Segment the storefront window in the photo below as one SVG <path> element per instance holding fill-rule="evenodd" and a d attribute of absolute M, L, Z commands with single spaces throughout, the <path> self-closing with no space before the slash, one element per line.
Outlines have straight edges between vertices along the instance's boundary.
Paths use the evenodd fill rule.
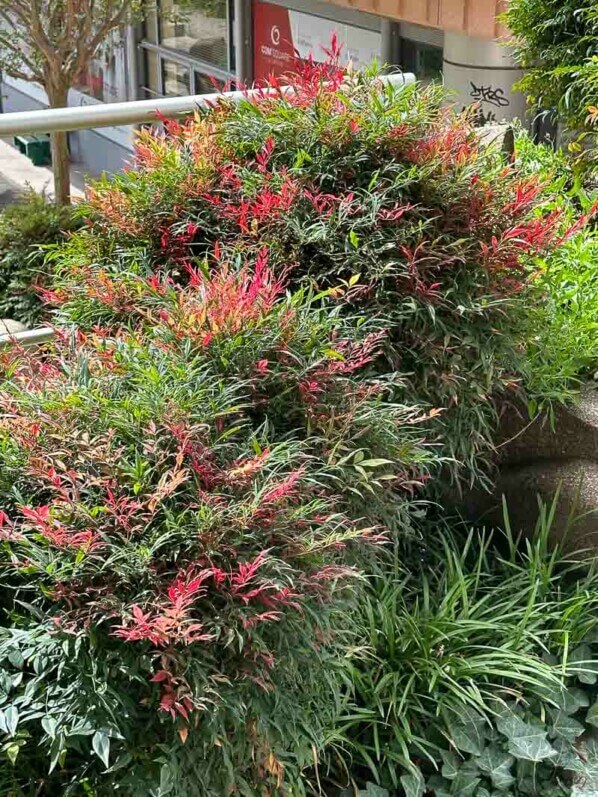
<path fill-rule="evenodd" d="M 170 0 L 160 0 L 160 43 L 165 47 L 187 53 L 193 57 L 221 68 L 228 69 L 228 20 L 226 0 L 194 0 L 189 4 L 180 4 Z"/>
<path fill-rule="evenodd" d="M 103 65 L 99 60 L 94 60 L 87 70 L 80 74 L 76 87 L 80 91 L 91 97 L 102 101 L 106 100 L 104 88 L 104 70 Z"/>
<path fill-rule="evenodd" d="M 153 50 L 143 49 L 142 52 L 143 59 L 142 64 L 144 77 L 143 98 L 148 99 L 162 95 L 160 77 L 160 60 L 157 52 Z"/>
<path fill-rule="evenodd" d="M 443 49 L 433 45 L 404 38 L 402 38 L 400 44 L 400 56 L 401 66 L 404 71 L 414 73 L 417 79 L 425 83 L 441 79 L 443 66 Z"/>
<path fill-rule="evenodd" d="M 185 96 L 190 94 L 190 72 L 189 68 L 178 63 L 162 59 L 162 76 L 164 93 L 168 96 Z"/>
<path fill-rule="evenodd" d="M 201 94 L 214 93 L 223 90 L 225 87 L 225 81 L 219 80 L 209 75 L 196 71 L 194 73 L 195 84 L 193 90 L 193 94 Z"/>
<path fill-rule="evenodd" d="M 121 41 L 114 36 L 96 56 L 85 70 L 80 73 L 74 88 L 87 96 L 103 102 L 117 102 L 124 101 L 128 98 L 127 89 L 127 63 L 125 49 Z"/>
<path fill-rule="evenodd" d="M 142 94 L 146 97 L 159 95 L 178 96 L 194 93 L 211 93 L 215 91 L 214 80 L 220 87 L 234 79 L 234 52 L 232 39 L 233 19 L 233 0 L 158 0 L 158 14 L 148 15 L 144 27 L 144 37 L 140 44 L 143 55 Z"/>

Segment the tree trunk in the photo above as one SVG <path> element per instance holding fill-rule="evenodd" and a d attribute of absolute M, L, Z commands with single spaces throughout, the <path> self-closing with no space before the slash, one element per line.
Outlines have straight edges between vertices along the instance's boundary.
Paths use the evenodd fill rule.
<path fill-rule="evenodd" d="M 55 202 L 59 205 L 69 205 L 71 201 L 70 184 L 70 169 L 67 132 L 56 132 L 51 134 L 51 143 L 52 163 L 54 178 L 54 184 Z"/>
<path fill-rule="evenodd" d="M 55 202 L 59 205 L 69 205 L 71 201 L 70 184 L 70 168 L 68 146 L 68 134 L 64 132 L 53 132 L 51 136 L 51 143 L 52 165 L 54 177 L 54 184 Z M 46 86 L 50 107 L 67 107 L 68 88 L 53 88 Z"/>

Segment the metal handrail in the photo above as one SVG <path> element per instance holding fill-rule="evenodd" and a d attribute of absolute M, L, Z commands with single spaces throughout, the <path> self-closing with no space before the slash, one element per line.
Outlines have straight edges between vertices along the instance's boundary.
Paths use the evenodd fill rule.
<path fill-rule="evenodd" d="M 0 115 L 0 137 L 38 133 L 58 132 L 156 122 L 158 114 L 171 119 L 193 113 L 196 109 L 209 107 L 223 98 L 236 102 L 253 97 L 262 96 L 265 91 L 253 89 L 245 91 L 234 91 L 188 96 L 74 107 L 45 109 L 41 110 L 9 113 Z M 415 82 L 415 76 L 411 73 L 398 73 L 381 76 L 380 80 L 397 88 L 401 88 Z M 286 86 L 281 89 L 265 90 L 275 96 L 281 92 L 292 93 L 294 87 Z"/>
<path fill-rule="evenodd" d="M 51 340 L 55 337 L 55 330 L 50 327 L 43 327 L 32 330 L 27 330 L 10 334 L 4 334 L 0 335 L 0 351 L 7 346 L 14 344 L 18 344 L 22 346 L 31 346 L 47 342 Z"/>
<path fill-rule="evenodd" d="M 253 96 L 263 96 L 263 90 L 234 91 L 191 96 L 95 105 L 0 114 L 0 136 L 21 135 L 89 129 L 127 124 L 155 122 L 158 115 L 174 119 L 192 113 L 198 108 L 205 108 L 224 98 L 237 102 Z M 55 331 L 50 326 L 37 329 L 0 335 L 0 350 L 9 345 L 33 346 L 54 339 Z M 415 76 L 410 72 L 380 76 L 381 83 L 402 88 L 415 82 Z M 293 88 L 289 86 L 281 88 L 283 93 L 291 93 Z M 271 90 L 273 95 L 279 95 L 279 89 Z"/>

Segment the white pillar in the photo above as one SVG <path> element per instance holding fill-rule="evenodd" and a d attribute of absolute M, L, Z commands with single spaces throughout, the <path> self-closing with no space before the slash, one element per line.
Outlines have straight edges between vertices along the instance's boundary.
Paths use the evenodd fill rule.
<path fill-rule="evenodd" d="M 481 39 L 463 34 L 446 31 L 444 41 L 444 79 L 446 88 L 454 93 L 454 101 L 460 107 L 468 107 L 473 104 L 478 104 L 485 120 L 492 123 L 519 118 L 527 125 L 530 121 L 526 114 L 526 101 L 524 95 L 513 90 L 513 84 L 521 78 L 522 72 L 514 63 L 507 46 L 498 42 Z"/>

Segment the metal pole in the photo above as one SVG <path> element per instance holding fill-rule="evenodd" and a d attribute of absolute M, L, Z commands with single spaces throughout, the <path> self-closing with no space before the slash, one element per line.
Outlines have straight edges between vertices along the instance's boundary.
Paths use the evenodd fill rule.
<path fill-rule="evenodd" d="M 76 130 L 155 122 L 158 115 L 173 118 L 187 115 L 200 108 L 206 108 L 224 98 L 237 102 L 260 93 L 256 90 L 250 90 L 156 99 L 129 102 L 102 104 L 86 106 L 48 109 L 4 114 L 0 116 L 0 137 L 16 135 Z M 415 76 L 409 73 L 380 76 L 383 83 L 389 83 L 399 88 L 415 82 Z M 282 93 L 292 93 L 293 87 L 282 87 Z M 277 89 L 271 94 L 278 95 Z"/>

